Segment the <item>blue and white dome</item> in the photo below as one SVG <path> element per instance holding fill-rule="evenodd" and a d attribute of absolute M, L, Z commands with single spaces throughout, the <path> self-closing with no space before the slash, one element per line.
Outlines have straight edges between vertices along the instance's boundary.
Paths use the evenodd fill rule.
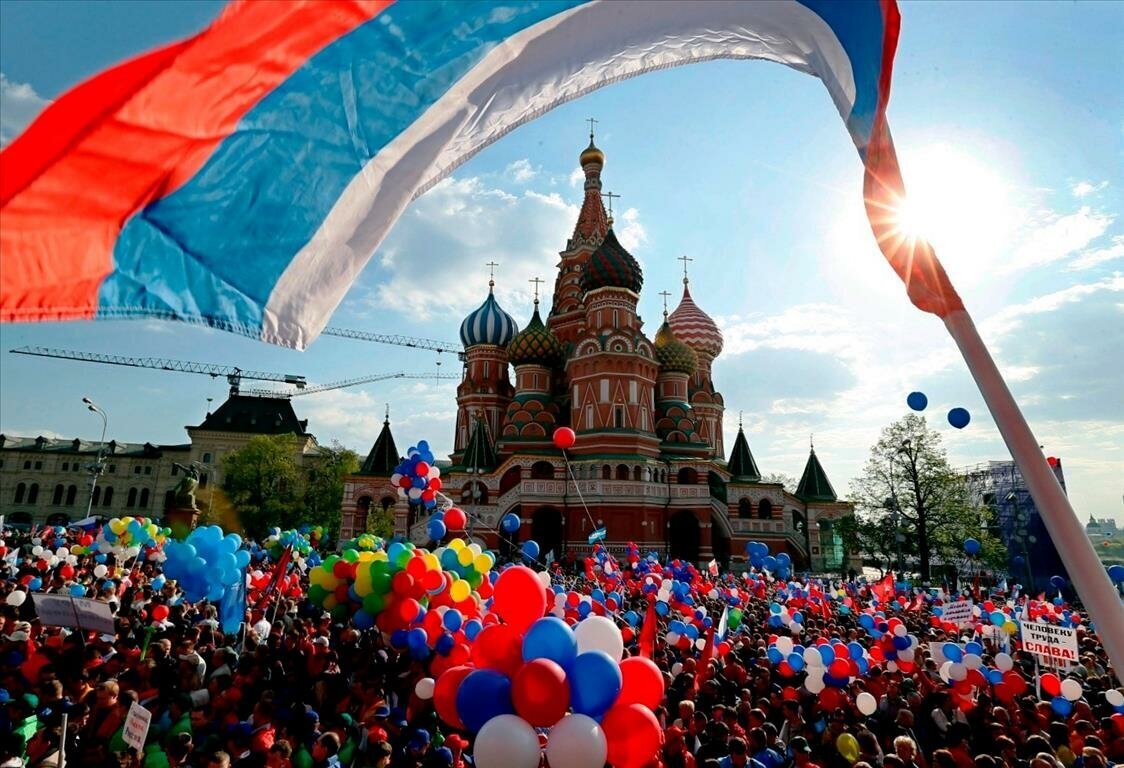
<path fill-rule="evenodd" d="M 489 294 L 484 303 L 465 318 L 460 329 L 460 338 L 465 348 L 483 344 L 501 346 L 506 346 L 519 330 L 512 317 L 501 308 L 496 301 L 490 285 Z"/>

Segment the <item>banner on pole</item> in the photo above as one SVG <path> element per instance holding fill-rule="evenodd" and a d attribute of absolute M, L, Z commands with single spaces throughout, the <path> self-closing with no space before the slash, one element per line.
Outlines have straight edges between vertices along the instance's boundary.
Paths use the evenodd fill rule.
<path fill-rule="evenodd" d="M 138 755 L 143 755 L 148 732 L 151 724 L 152 712 L 141 706 L 136 702 L 132 702 L 122 731 L 122 737 L 126 744 L 136 750 Z"/>
<path fill-rule="evenodd" d="M 1035 655 L 1043 665 L 1055 667 L 1067 667 L 1078 662 L 1078 650 L 1076 628 L 1062 627 L 1034 621 L 1020 621 L 1023 650 Z"/>
<path fill-rule="evenodd" d="M 87 598 L 77 598 L 67 595 L 34 593 L 32 597 L 36 611 L 41 623 L 46 626 L 61 626 L 96 632 L 103 634 L 115 634 L 114 616 L 109 604 Z"/>
<path fill-rule="evenodd" d="M 970 599 L 947 604 L 942 607 L 941 621 L 954 624 L 958 627 L 962 627 L 973 623 L 973 603 Z"/>

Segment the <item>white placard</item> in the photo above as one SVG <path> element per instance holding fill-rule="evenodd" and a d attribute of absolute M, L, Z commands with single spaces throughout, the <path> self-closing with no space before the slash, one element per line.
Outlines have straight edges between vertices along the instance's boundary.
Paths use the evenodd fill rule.
<path fill-rule="evenodd" d="M 1039 657 L 1041 663 L 1051 666 L 1066 666 L 1077 663 L 1079 655 L 1076 629 L 1031 621 L 1020 622 L 1023 649 Z"/>
<path fill-rule="evenodd" d="M 151 723 L 152 713 L 134 701 L 130 706 L 122 733 L 122 737 L 126 744 L 135 749 L 138 755 L 143 755 L 147 736 Z"/>
<path fill-rule="evenodd" d="M 88 598 L 72 598 L 79 625 L 83 630 L 94 631 L 104 634 L 114 635 L 116 631 L 113 613 L 109 604 Z"/>
<path fill-rule="evenodd" d="M 72 598 L 68 595 L 33 593 L 32 597 L 36 612 L 41 623 L 46 626 L 61 626 L 75 628 L 79 626 L 77 617 Z"/>
<path fill-rule="evenodd" d="M 945 604 L 942 608 L 941 621 L 955 624 L 958 628 L 973 623 L 973 602 L 969 600 L 964 600 Z"/>

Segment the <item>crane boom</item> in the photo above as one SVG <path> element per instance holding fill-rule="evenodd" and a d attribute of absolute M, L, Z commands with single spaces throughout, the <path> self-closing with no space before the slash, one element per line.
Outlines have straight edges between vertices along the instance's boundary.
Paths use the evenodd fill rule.
<path fill-rule="evenodd" d="M 460 348 L 460 344 L 424 338 L 409 337 L 404 335 L 382 334 L 356 330 L 329 327 L 322 330 L 322 335 L 326 335 L 385 344 L 401 346 L 434 351 L 439 353 L 448 352 L 457 354 L 458 358 L 463 358 L 463 352 Z"/>
<path fill-rule="evenodd" d="M 10 350 L 12 353 L 19 354 L 79 361 L 168 371 L 208 375 L 214 378 L 221 376 L 225 377 L 230 385 L 232 394 L 237 394 L 241 379 L 275 381 L 293 385 L 300 389 L 305 387 L 306 381 L 304 376 L 247 370 L 238 367 L 165 358 L 145 357 L 135 357 L 80 351 L 57 349 L 35 346 L 28 346 Z"/>
<path fill-rule="evenodd" d="M 266 390 L 247 390 L 242 393 L 262 397 L 287 398 L 307 395 L 369 383 L 392 379 L 441 380 L 450 380 L 462 378 L 458 375 L 435 373 L 409 373 L 399 372 L 387 374 L 376 374 L 317 385 L 310 386 L 295 392 L 290 391 L 286 392 Z"/>

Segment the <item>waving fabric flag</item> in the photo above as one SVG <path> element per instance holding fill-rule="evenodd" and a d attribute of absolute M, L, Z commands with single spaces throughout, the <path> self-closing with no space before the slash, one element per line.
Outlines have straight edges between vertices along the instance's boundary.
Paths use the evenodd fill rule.
<path fill-rule="evenodd" d="M 158 317 L 206 324 L 301 349 L 313 340 L 406 205 L 487 145 L 548 110 L 600 87 L 650 71 L 716 59 L 767 59 L 821 78 L 866 164 L 868 208 L 880 243 L 919 307 L 940 314 L 960 305 L 936 258 L 895 236 L 891 218 L 902 184 L 884 115 L 900 18 L 894 0 L 652 3 L 641 0 L 555 0 L 519 3 L 340 0 L 329 2 L 234 2 L 211 26 L 195 36 L 124 63 L 67 92 L 0 155 L 1 254 L 0 319 L 9 321 L 109 317 Z"/>

